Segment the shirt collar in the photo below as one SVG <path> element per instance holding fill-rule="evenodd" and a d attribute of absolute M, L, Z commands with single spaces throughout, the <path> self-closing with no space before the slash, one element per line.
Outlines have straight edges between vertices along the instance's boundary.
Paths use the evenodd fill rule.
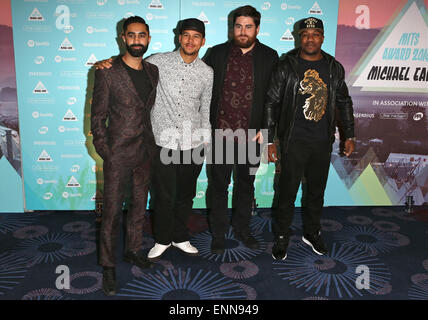
<path fill-rule="evenodd" d="M 242 53 L 241 48 L 234 43 L 232 44 L 231 51 L 231 55 L 239 57 L 244 56 L 248 56 L 248 57 L 252 56 L 254 51 L 257 44 L 257 38 L 256 40 L 256 45 L 249 51 L 245 54 Z"/>
<path fill-rule="evenodd" d="M 180 48 L 174 52 L 176 52 L 176 55 L 179 62 L 188 66 L 194 66 L 198 61 L 199 59 L 200 61 L 199 55 L 198 58 L 197 56 L 195 60 L 190 63 L 188 63 L 184 62 L 184 61 L 180 53 Z"/>

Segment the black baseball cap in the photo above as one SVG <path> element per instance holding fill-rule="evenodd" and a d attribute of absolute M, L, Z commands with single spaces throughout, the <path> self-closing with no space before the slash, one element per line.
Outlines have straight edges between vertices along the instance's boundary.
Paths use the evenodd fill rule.
<path fill-rule="evenodd" d="M 318 29 L 323 33 L 324 33 L 324 29 L 322 20 L 314 17 L 309 17 L 302 20 L 299 25 L 299 34 L 305 30 L 306 29 Z"/>
<path fill-rule="evenodd" d="M 182 20 L 182 21 L 179 28 L 179 33 L 182 34 L 184 30 L 192 30 L 200 32 L 203 36 L 204 38 L 205 36 L 205 24 L 201 20 L 194 18 L 190 18 L 188 19 Z"/>

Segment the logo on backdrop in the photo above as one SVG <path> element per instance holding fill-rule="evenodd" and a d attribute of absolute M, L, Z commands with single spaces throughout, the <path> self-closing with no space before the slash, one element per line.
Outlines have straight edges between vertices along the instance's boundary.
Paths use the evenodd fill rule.
<path fill-rule="evenodd" d="M 89 66 L 90 67 L 94 66 L 97 61 L 97 59 L 95 55 L 93 54 L 92 53 L 87 61 L 86 60 L 85 66 Z"/>
<path fill-rule="evenodd" d="M 39 157 L 38 156 L 37 162 L 52 162 L 53 160 L 50 155 L 45 151 L 47 150 L 43 150 Z"/>
<path fill-rule="evenodd" d="M 41 134 L 46 134 L 48 131 L 48 127 L 46 126 L 44 126 L 42 127 L 37 131 Z"/>
<path fill-rule="evenodd" d="M 63 121 L 77 121 L 77 118 L 71 110 L 72 109 L 68 109 L 62 120 Z"/>
<path fill-rule="evenodd" d="M 68 188 L 75 188 L 80 187 L 80 185 L 76 178 L 73 175 L 68 182 L 66 186 Z"/>
<path fill-rule="evenodd" d="M 319 2 L 315 2 L 311 9 L 307 12 L 310 14 L 318 15 L 322 15 L 323 13 L 318 3 Z"/>
<path fill-rule="evenodd" d="M 202 10 L 201 12 L 197 19 L 201 20 L 202 21 L 206 24 L 210 24 L 210 22 L 208 18 L 204 12 Z"/>
<path fill-rule="evenodd" d="M 38 94 L 47 94 L 48 92 L 48 91 L 44 85 L 41 81 L 39 81 L 33 91 L 33 93 Z"/>
<path fill-rule="evenodd" d="M 38 56 L 34 59 L 34 63 L 39 65 L 43 63 L 45 60 L 46 59 L 42 56 Z"/>
<path fill-rule="evenodd" d="M 281 41 L 294 41 L 294 38 L 290 30 L 291 29 L 287 29 L 283 35 L 282 36 L 280 40 Z"/>
<path fill-rule="evenodd" d="M 72 44 L 67 37 L 66 37 L 61 44 L 59 48 L 60 51 L 73 51 L 75 50 Z"/>
<path fill-rule="evenodd" d="M 28 21 L 45 21 L 44 17 L 41 15 L 40 11 L 36 8 L 34 8 L 34 9 L 28 18 Z"/>
<path fill-rule="evenodd" d="M 264 2 L 261 7 L 262 10 L 269 10 L 271 6 L 271 3 L 269 2 Z"/>
<path fill-rule="evenodd" d="M 149 5 L 149 9 L 164 9 L 164 7 L 160 0 L 152 0 L 152 1 Z"/>

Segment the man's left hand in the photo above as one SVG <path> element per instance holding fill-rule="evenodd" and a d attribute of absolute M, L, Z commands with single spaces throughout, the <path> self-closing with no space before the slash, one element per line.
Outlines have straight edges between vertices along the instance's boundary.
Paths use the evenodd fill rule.
<path fill-rule="evenodd" d="M 355 142 L 353 140 L 349 139 L 348 138 L 345 142 L 344 154 L 348 157 L 352 154 L 355 149 Z"/>

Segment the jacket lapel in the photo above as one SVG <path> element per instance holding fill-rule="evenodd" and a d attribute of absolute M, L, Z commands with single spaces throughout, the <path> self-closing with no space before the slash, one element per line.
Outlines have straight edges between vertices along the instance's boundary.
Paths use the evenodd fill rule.
<path fill-rule="evenodd" d="M 156 92 L 156 88 L 160 77 L 152 72 L 152 68 L 150 68 L 147 62 L 143 60 L 143 68 L 145 71 L 150 81 L 152 86 L 152 90 L 151 90 L 149 95 L 146 101 L 150 101 L 152 98 L 152 97 Z"/>

